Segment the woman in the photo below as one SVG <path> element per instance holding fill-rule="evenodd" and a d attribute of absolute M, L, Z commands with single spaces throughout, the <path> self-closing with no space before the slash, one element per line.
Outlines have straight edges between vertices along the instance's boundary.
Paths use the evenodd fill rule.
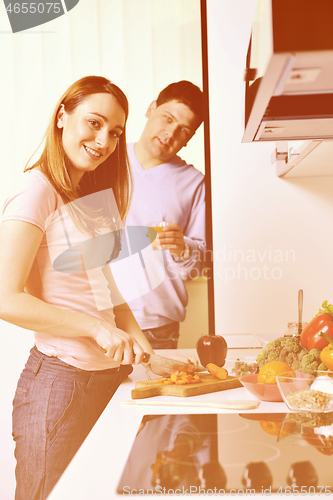
<path fill-rule="evenodd" d="M 126 217 L 130 196 L 130 176 L 126 155 L 125 127 L 128 113 L 127 99 L 120 89 L 103 77 L 90 76 L 79 80 L 66 91 L 56 107 L 46 134 L 43 152 L 36 163 L 26 168 L 19 186 L 5 202 L 0 232 L 0 317 L 4 320 L 34 332 L 35 344 L 19 380 L 13 403 L 13 436 L 15 441 L 16 471 L 16 500 L 45 499 L 128 372 L 126 365 L 142 362 L 143 350 L 153 352 L 134 319 L 130 310 L 118 294 L 107 263 L 117 252 L 119 223 Z M 107 234 L 114 247 L 105 249 L 105 239 L 98 238 Z M 104 242 L 101 254 L 95 255 L 99 242 Z"/>

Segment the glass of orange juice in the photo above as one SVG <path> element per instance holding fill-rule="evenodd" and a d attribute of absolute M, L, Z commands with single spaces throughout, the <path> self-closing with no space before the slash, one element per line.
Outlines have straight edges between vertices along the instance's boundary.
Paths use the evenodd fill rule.
<path fill-rule="evenodd" d="M 158 234 L 162 232 L 163 232 L 164 227 L 168 226 L 172 222 L 170 221 L 153 221 L 155 222 L 151 222 L 147 223 L 148 233 L 151 243 L 153 250 L 162 250 L 162 248 L 159 241 Z"/>

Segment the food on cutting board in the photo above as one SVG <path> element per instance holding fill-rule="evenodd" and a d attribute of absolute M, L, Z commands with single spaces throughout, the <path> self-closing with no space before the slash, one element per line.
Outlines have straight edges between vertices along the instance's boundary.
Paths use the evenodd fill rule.
<path fill-rule="evenodd" d="M 196 374 L 191 374 L 184 371 L 179 372 L 170 374 L 170 377 L 163 377 L 158 379 L 158 382 L 163 384 L 166 385 L 181 385 L 194 384 L 201 383 L 202 379 Z"/>
<path fill-rule="evenodd" d="M 221 380 L 225 380 L 228 376 L 228 371 L 224 368 L 220 367 L 213 363 L 208 363 L 206 366 L 207 371 L 217 378 Z"/>
<path fill-rule="evenodd" d="M 258 383 L 272 384 L 276 384 L 276 376 L 281 374 L 285 374 L 292 377 L 296 375 L 290 366 L 285 363 L 278 361 L 273 361 L 264 365 L 260 370 L 258 376 L 258 380 L 257 378 Z"/>
<path fill-rule="evenodd" d="M 190 384 L 201 383 L 202 379 L 196 374 L 190 374 L 184 371 L 179 372 L 171 374 L 170 377 L 163 377 L 158 379 L 158 383 L 162 383 L 165 385 L 185 385 Z M 228 376 L 228 372 L 227 370 L 212 363 L 208 363 L 206 367 L 207 371 L 212 375 L 220 380 L 225 380 Z"/>
<path fill-rule="evenodd" d="M 264 349 L 259 354 L 256 359 L 260 369 L 269 362 L 276 361 L 285 363 L 295 371 L 311 374 L 318 370 L 326 370 L 325 366 L 322 363 L 320 357 L 321 351 L 318 349 L 313 349 L 309 350 L 302 345 L 300 341 L 300 337 L 280 337 L 268 343 Z"/>

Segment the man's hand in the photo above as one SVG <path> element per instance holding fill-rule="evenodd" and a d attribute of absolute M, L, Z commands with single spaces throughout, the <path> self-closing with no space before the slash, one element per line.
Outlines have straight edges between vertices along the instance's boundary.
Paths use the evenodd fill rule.
<path fill-rule="evenodd" d="M 185 249 L 184 235 L 180 226 L 176 223 L 172 223 L 164 228 L 162 233 L 158 233 L 158 237 L 160 245 L 162 246 L 163 250 L 169 249 L 171 254 L 176 258 L 180 258 Z"/>

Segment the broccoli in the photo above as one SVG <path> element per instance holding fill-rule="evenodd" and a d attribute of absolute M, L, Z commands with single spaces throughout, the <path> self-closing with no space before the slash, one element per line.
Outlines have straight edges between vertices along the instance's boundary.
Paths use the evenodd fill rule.
<path fill-rule="evenodd" d="M 320 357 L 320 353 L 321 351 L 317 349 L 313 349 L 308 352 L 308 353 L 304 355 L 300 363 L 299 370 L 300 371 L 304 373 L 308 373 L 311 374 L 315 371 L 319 369 L 318 368 L 321 363 Z"/>
<path fill-rule="evenodd" d="M 258 363 L 260 368 L 268 362 L 273 361 L 281 361 L 286 362 L 284 358 L 291 353 L 297 354 L 301 349 L 299 340 L 295 337 L 280 337 L 268 343 L 264 350 L 257 356 L 256 360 Z M 291 359 L 291 357 L 288 358 Z"/>
<path fill-rule="evenodd" d="M 307 349 L 303 349 L 298 353 L 297 357 L 299 361 L 300 362 L 301 362 L 304 356 L 308 354 L 308 350 Z"/>
<path fill-rule="evenodd" d="M 323 370 L 327 368 L 323 366 L 320 359 L 320 350 L 316 349 L 309 351 L 301 345 L 299 337 L 280 337 L 268 343 L 264 350 L 260 352 L 256 359 L 260 369 L 261 367 L 267 363 L 273 361 L 280 361 L 286 363 L 294 370 L 295 370 L 311 374 L 318 369 Z"/>

